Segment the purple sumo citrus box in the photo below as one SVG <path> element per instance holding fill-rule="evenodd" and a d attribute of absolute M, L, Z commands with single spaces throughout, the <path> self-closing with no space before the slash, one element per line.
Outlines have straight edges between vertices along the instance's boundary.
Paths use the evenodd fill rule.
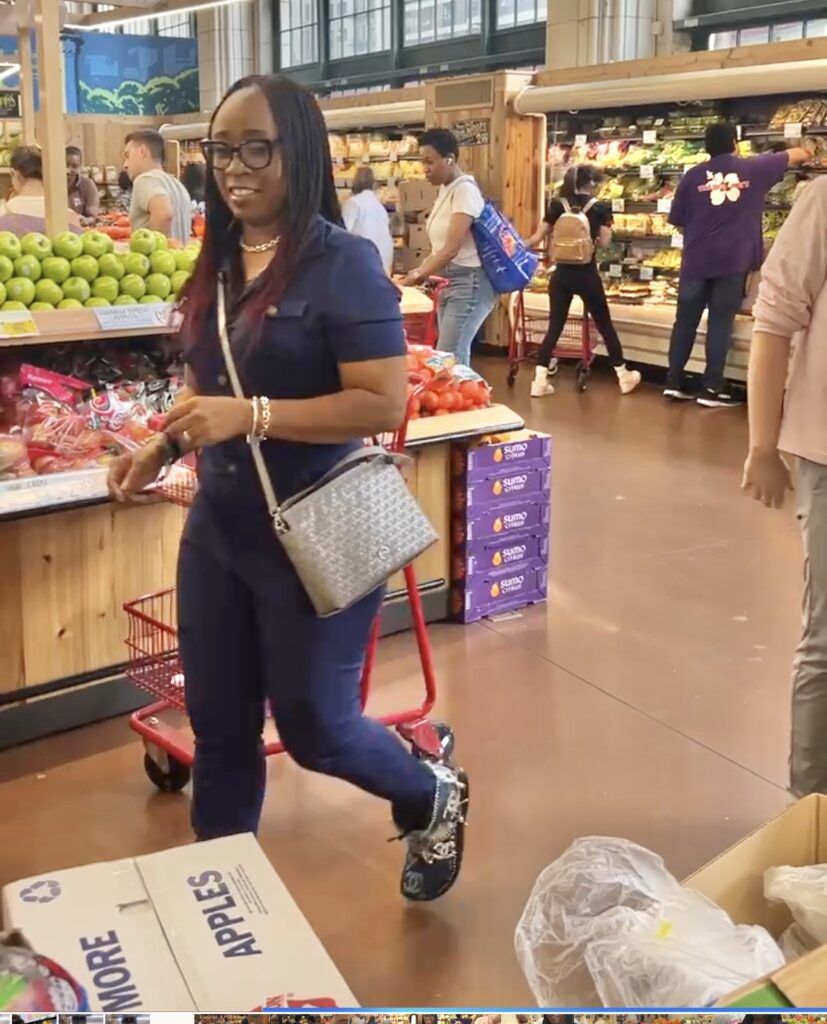
<path fill-rule="evenodd" d="M 454 507 L 458 512 L 465 506 L 469 511 L 487 506 L 499 505 L 505 502 L 524 497 L 547 495 L 550 490 L 550 470 L 541 464 L 525 464 L 519 467 L 510 467 L 486 479 L 458 486 L 454 499 Z"/>
<path fill-rule="evenodd" d="M 533 494 L 524 499 L 499 505 L 467 510 L 465 514 L 455 516 L 453 529 L 454 545 L 464 546 L 478 541 L 505 537 L 512 534 L 533 532 L 547 535 L 550 521 L 550 504 L 547 495 Z"/>
<path fill-rule="evenodd" d="M 523 430 L 484 440 L 484 442 L 469 448 L 456 448 L 454 455 L 453 472 L 455 477 L 461 477 L 470 482 L 486 479 L 492 475 L 515 466 L 522 466 L 526 463 L 536 463 L 541 466 L 550 467 L 551 457 L 551 436 Z"/>
<path fill-rule="evenodd" d="M 537 560 L 481 574 L 466 581 L 465 585 L 455 586 L 452 592 L 451 611 L 456 621 L 467 623 L 476 621 L 484 617 L 518 609 L 530 604 L 538 603 L 546 599 L 548 569 L 545 561 Z"/>
<path fill-rule="evenodd" d="M 469 587 L 471 578 L 494 570 L 501 569 L 528 561 L 548 564 L 549 540 L 547 532 L 538 534 L 527 534 L 507 535 L 499 539 L 477 542 L 455 555 L 452 570 L 453 583 L 461 583 L 464 579 Z"/>

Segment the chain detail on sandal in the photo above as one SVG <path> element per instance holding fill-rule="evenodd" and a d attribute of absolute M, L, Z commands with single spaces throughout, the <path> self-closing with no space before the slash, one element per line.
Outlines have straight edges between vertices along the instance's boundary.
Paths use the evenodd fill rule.
<path fill-rule="evenodd" d="M 455 882 L 460 870 L 464 847 L 464 836 L 468 810 L 469 790 L 467 775 L 462 771 L 444 763 L 427 761 L 426 765 L 436 776 L 436 791 L 430 820 L 424 829 L 411 832 L 401 838 L 407 839 L 408 849 L 401 881 L 401 893 L 409 900 L 422 902 L 436 899 L 445 894 Z"/>

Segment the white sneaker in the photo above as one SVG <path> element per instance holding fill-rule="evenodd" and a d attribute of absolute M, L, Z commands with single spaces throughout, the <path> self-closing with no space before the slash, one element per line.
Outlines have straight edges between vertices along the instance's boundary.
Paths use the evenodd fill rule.
<path fill-rule="evenodd" d="M 628 370 L 626 365 L 615 368 L 620 389 L 623 394 L 628 394 L 634 391 L 641 382 L 642 377 L 639 371 Z"/>
<path fill-rule="evenodd" d="M 531 385 L 530 393 L 532 397 L 545 397 L 555 394 L 555 389 L 549 381 L 549 370 L 547 367 L 539 366 L 535 370 L 535 375 Z"/>

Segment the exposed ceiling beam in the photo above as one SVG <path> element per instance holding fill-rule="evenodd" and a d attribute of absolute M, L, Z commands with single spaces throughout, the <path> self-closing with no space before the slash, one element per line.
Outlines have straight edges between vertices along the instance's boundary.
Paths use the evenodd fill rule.
<path fill-rule="evenodd" d="M 122 7 L 117 10 L 102 13 L 71 17 L 68 23 L 88 28 L 122 21 L 126 18 L 139 17 L 145 17 L 150 13 L 167 14 L 182 10 L 194 11 L 201 7 L 209 8 L 216 6 L 216 0 L 156 0 L 146 6 L 139 9 L 130 9 Z M 244 2 L 244 0 L 219 0 L 220 3 Z"/>

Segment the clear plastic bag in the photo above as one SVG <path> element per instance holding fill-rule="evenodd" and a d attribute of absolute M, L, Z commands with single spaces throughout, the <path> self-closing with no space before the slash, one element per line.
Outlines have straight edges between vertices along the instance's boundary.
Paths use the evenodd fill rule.
<path fill-rule="evenodd" d="M 767 870 L 764 876 L 764 889 L 766 898 L 772 902 L 782 902 L 788 906 L 801 932 L 800 938 L 807 947 L 814 948 L 827 943 L 827 864 L 798 867 L 778 867 Z"/>
<path fill-rule="evenodd" d="M 736 926 L 722 910 L 697 892 L 682 888 L 657 855 L 624 839 L 589 837 L 578 840 L 538 877 L 515 933 L 516 954 L 538 1005 L 552 1007 L 613 1005 L 631 1007 L 711 1005 L 737 987 L 782 966 L 785 958 L 765 929 Z"/>

